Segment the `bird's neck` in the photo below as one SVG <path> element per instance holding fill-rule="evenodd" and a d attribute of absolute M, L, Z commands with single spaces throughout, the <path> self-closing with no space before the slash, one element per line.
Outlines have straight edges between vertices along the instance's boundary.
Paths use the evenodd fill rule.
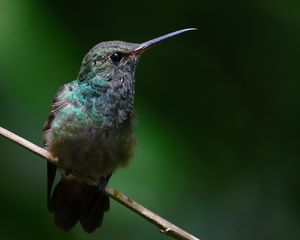
<path fill-rule="evenodd" d="M 128 77 L 121 77 L 109 78 L 99 75 L 94 75 L 94 76 L 79 83 L 85 107 L 96 124 L 105 127 L 109 128 L 113 128 L 117 127 L 128 120 L 132 115 L 133 110 L 134 92 L 134 78 Z"/>

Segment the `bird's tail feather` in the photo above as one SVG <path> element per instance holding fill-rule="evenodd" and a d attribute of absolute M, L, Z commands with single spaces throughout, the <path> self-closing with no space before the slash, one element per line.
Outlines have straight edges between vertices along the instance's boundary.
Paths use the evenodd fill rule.
<path fill-rule="evenodd" d="M 74 177 L 67 176 L 62 178 L 55 188 L 49 203 L 49 211 L 54 213 L 54 220 L 56 225 L 66 231 L 70 230 L 79 221 L 86 232 L 93 232 L 96 228 L 100 227 L 103 219 L 104 212 L 109 211 L 109 198 L 97 189 L 97 187 L 92 186 Z"/>

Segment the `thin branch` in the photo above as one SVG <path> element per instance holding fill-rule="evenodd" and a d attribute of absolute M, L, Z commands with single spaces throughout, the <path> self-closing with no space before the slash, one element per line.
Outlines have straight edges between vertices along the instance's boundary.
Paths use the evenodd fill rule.
<path fill-rule="evenodd" d="M 104 193 L 120 203 L 126 207 L 132 210 L 144 218 L 148 221 L 159 227 L 161 232 L 166 234 L 176 239 L 189 240 L 200 240 L 194 236 L 173 224 L 164 219 L 151 211 L 139 204 L 120 192 L 108 186 L 107 185 L 103 191 Z M 50 153 L 46 150 L 17 135 L 1 127 L 0 128 L 0 135 L 1 135 L 14 142 L 36 154 L 44 158 L 54 165 L 58 166 L 59 164 L 56 158 L 52 157 Z"/>

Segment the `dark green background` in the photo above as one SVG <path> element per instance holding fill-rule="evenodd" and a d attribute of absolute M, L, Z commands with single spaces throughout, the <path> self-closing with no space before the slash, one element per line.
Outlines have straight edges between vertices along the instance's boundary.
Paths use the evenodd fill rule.
<path fill-rule="evenodd" d="M 122 40 L 132 42 L 140 42 L 184 27 L 197 27 L 199 31 L 187 33 L 160 44 L 144 55 L 137 69 L 136 102 L 137 121 L 136 132 L 138 143 L 135 156 L 128 168 L 117 171 L 109 184 L 176 224 L 204 240 L 263 239 L 295 239 L 300 235 L 299 138 L 300 99 L 299 95 L 300 23 L 300 2 L 295 0 L 273 1 L 170 0 L 166 1 L 76 1 L 0 0 L 0 100 L 1 112 L 0 125 L 40 145 L 42 141 L 41 128 L 48 114 L 50 103 L 58 87 L 76 77 L 84 54 L 96 43 L 106 40 Z M 112 200 L 111 210 L 105 217 L 103 227 L 91 235 L 85 234 L 79 226 L 69 233 L 64 233 L 54 227 L 52 217 L 46 210 L 46 161 L 0 137 L 0 239 L 6 239 L 35 237 L 49 239 L 169 239 L 152 225 Z"/>

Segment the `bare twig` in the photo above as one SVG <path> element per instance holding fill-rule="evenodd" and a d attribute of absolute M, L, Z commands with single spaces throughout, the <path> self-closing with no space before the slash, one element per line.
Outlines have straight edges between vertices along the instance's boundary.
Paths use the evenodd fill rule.
<path fill-rule="evenodd" d="M 129 198 L 125 195 L 118 191 L 108 186 L 106 186 L 103 192 L 126 207 L 132 210 L 144 218 L 148 221 L 159 227 L 161 232 L 166 234 L 176 239 L 189 240 L 199 240 L 198 238 L 192 235 L 180 228 L 164 219 L 141 205 Z M 50 153 L 46 150 L 17 135 L 1 127 L 0 128 L 0 134 L 10 140 L 31 151 L 36 154 L 44 158 L 53 164 L 57 166 L 59 165 L 57 159 L 53 158 Z"/>

